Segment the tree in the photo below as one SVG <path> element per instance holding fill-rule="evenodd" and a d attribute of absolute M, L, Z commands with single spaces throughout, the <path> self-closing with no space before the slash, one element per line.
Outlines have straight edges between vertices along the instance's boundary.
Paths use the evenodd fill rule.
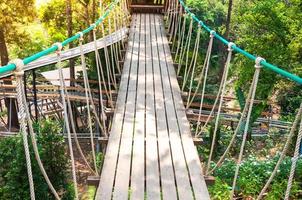
<path fill-rule="evenodd" d="M 9 61 L 9 54 L 7 44 L 12 43 L 16 43 L 24 38 L 24 33 L 17 30 L 17 26 L 20 24 L 24 24 L 32 21 L 35 14 L 34 4 L 34 0 L 2 0 L 0 3 L 1 10 L 0 15 L 0 49 L 1 65 L 6 65 Z M 8 120 L 7 125 L 13 127 L 18 128 L 19 126 L 17 114 L 17 110 L 15 105 L 15 101 L 7 98 L 6 97 L 5 102 L 8 111 Z M 11 80 L 7 80 L 9 81 L 4 81 L 5 84 L 11 84 Z M 12 119 L 11 122 L 9 119 Z"/>
<path fill-rule="evenodd" d="M 300 70 L 302 58 L 302 42 L 302 34 L 301 30 L 302 22 L 302 5 L 300 0 L 292 0 L 290 5 L 287 5 L 284 1 L 273 0 L 259 1 L 239 1 L 238 4 L 234 21 L 234 29 L 235 35 L 239 35 L 236 41 L 237 44 L 255 55 L 259 55 L 264 58 L 269 62 L 276 64 L 282 68 L 298 75 L 302 75 Z M 257 90 L 256 98 L 265 100 L 273 94 L 281 80 L 289 83 L 284 77 L 278 76 L 276 73 L 264 68 L 262 69 Z M 246 83 L 251 81 L 254 71 L 254 62 L 247 59 L 240 55 L 236 55 L 233 73 L 233 75 L 238 77 L 236 85 L 241 88 L 246 92 L 248 89 L 249 84 Z"/>

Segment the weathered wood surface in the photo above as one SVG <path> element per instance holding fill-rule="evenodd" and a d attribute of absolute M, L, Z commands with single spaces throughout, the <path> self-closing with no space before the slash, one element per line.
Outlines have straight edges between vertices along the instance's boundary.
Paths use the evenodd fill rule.
<path fill-rule="evenodd" d="M 145 199 L 187 199 L 210 199 L 204 179 L 197 151 L 194 145 L 176 77 L 170 52 L 164 28 L 162 15 L 152 14 L 133 14 L 132 24 L 130 29 L 129 44 L 126 55 L 116 106 L 111 133 L 109 139 L 96 198 L 101 200 L 114 199 L 135 199 L 140 200 Z"/>

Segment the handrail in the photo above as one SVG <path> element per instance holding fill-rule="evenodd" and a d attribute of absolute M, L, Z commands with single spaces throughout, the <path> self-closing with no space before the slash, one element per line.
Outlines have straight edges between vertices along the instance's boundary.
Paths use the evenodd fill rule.
<path fill-rule="evenodd" d="M 264 67 L 293 81 L 301 85 L 302 85 L 302 78 L 285 70 L 284 70 L 277 66 L 269 63 L 264 60 L 259 63 Z M 189 9 L 182 0 L 178 0 L 188 14 L 202 27 L 208 32 L 210 33 L 214 31 L 214 37 L 220 41 L 225 45 L 226 45 L 227 47 L 230 42 L 228 41 L 223 37 L 218 34 L 213 30 L 196 17 Z M 234 45 L 232 45 L 231 48 L 235 51 L 243 55 L 247 58 L 251 60 L 255 61 L 257 57 L 246 51 Z"/>
<path fill-rule="evenodd" d="M 102 23 L 105 18 L 109 15 L 112 10 L 120 0 L 115 0 L 114 2 L 110 3 L 104 14 L 93 24 L 89 26 L 89 27 L 82 31 L 83 35 L 88 33 L 93 30 L 95 26 L 97 26 L 101 23 Z M 30 56 L 23 59 L 23 63 L 26 65 L 44 56 L 54 52 L 59 48 L 57 47 L 59 46 L 55 45 L 44 50 Z M 8 64 L 0 67 L 0 74 L 6 73 L 15 70 L 16 67 L 15 64 L 11 63 Z M 78 32 L 77 34 L 65 40 L 61 43 L 63 47 L 70 43 L 80 38 L 80 34 Z"/>

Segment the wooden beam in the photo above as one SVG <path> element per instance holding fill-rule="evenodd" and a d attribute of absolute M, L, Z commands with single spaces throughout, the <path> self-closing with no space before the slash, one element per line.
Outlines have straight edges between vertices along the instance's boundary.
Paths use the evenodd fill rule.
<path fill-rule="evenodd" d="M 98 187 L 100 180 L 100 176 L 88 176 L 87 181 L 88 186 L 93 186 Z"/>
<path fill-rule="evenodd" d="M 207 186 L 210 186 L 215 184 L 215 177 L 213 176 L 204 176 L 205 181 Z"/>

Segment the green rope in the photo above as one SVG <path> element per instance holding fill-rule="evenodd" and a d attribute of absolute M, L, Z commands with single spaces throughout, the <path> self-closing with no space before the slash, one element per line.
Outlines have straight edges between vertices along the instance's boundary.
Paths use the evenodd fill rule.
<path fill-rule="evenodd" d="M 265 61 L 262 61 L 260 64 L 264 67 L 270 70 L 295 82 L 302 85 L 302 78 L 289 72 L 282 69 L 277 66 L 276 66 Z M 190 16 L 208 32 L 210 33 L 212 31 L 210 27 L 209 27 L 196 17 L 189 9 L 185 4 L 183 0 L 179 0 L 180 4 L 184 7 L 185 10 L 189 15 Z M 255 61 L 257 57 L 242 49 L 236 46 L 232 46 L 232 48 L 234 51 L 239 53 L 243 55 L 249 59 L 253 61 Z M 214 37 L 227 46 L 230 42 L 215 32 Z"/>

